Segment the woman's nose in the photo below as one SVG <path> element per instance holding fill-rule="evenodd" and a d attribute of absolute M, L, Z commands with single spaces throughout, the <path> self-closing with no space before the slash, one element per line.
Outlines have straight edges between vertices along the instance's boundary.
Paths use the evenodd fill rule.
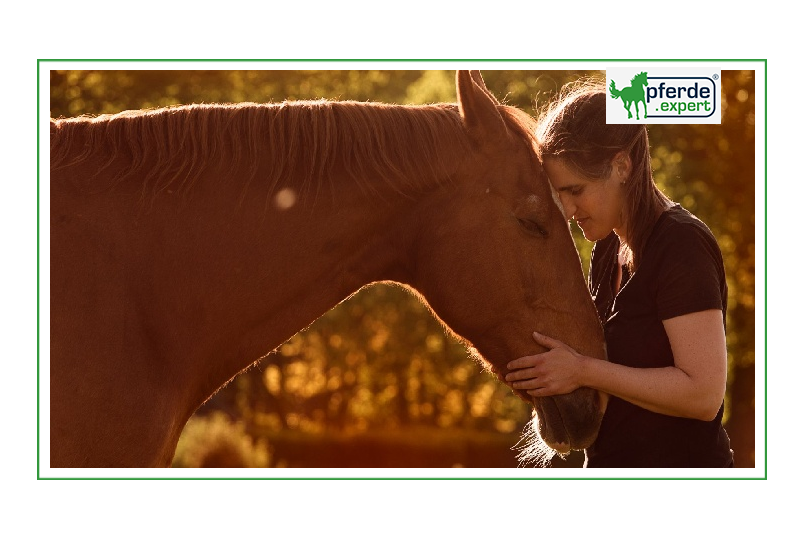
<path fill-rule="evenodd" d="M 564 212 L 564 214 L 568 220 L 572 218 L 577 210 L 576 205 L 572 201 L 570 196 L 561 193 L 560 198 Z"/>

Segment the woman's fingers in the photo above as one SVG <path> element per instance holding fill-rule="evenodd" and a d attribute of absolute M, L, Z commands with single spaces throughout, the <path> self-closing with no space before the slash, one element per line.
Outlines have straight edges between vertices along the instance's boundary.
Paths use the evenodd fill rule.
<path fill-rule="evenodd" d="M 578 356 L 569 346 L 558 340 L 534 332 L 533 337 L 536 342 L 549 350 L 541 354 L 521 357 L 511 361 L 506 365 L 509 371 L 505 376 L 505 382 L 515 390 L 521 390 L 534 397 L 542 397 L 571 392 L 577 386 L 572 375 L 572 369 L 578 361 L 571 361 Z"/>
<path fill-rule="evenodd" d="M 510 383 L 511 382 L 519 381 L 527 379 L 535 378 L 538 374 L 534 368 L 522 368 L 509 373 L 505 377 L 505 381 Z"/>
<path fill-rule="evenodd" d="M 515 370 L 532 367 L 534 366 L 537 360 L 538 356 L 525 356 L 513 360 L 506 365 L 509 370 Z"/>
<path fill-rule="evenodd" d="M 511 383 L 511 388 L 519 390 L 528 390 L 540 389 L 544 388 L 542 383 L 539 378 L 533 378 L 521 381 L 518 381 Z"/>
<path fill-rule="evenodd" d="M 566 346 L 560 341 L 541 334 L 535 331 L 534 331 L 532 336 L 536 342 L 545 347 L 549 349 L 553 349 Z"/>

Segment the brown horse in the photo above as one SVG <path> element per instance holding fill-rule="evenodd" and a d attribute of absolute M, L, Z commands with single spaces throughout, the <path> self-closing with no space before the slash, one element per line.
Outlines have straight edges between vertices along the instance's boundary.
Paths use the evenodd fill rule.
<path fill-rule="evenodd" d="M 365 285 L 379 281 L 401 282 L 420 293 L 441 321 L 481 354 L 491 372 L 504 377 L 508 360 L 539 351 L 530 335 L 534 329 L 559 338 L 587 355 L 604 358 L 603 335 L 568 227 L 539 163 L 529 115 L 500 104 L 486 88 L 479 72 L 457 72 L 458 104 L 415 106 L 320 101 L 277 104 L 195 105 L 51 121 L 51 258 L 50 467 L 126 467 L 169 466 L 181 431 L 193 412 L 225 383 Z M 533 401 L 539 433 L 549 446 L 563 452 L 588 446 L 596 437 L 606 400 L 588 388 L 567 395 Z"/>

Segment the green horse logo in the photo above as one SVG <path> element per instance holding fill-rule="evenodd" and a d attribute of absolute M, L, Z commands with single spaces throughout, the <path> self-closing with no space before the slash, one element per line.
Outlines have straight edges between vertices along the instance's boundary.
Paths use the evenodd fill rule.
<path fill-rule="evenodd" d="M 628 119 L 634 118 L 630 109 L 633 102 L 635 106 L 636 119 L 639 120 L 638 106 L 640 102 L 643 103 L 644 117 L 647 117 L 647 110 L 645 98 L 645 92 L 644 87 L 648 86 L 647 76 L 647 72 L 642 72 L 631 79 L 631 85 L 620 90 L 616 89 L 614 80 L 612 80 L 609 89 L 611 97 L 615 99 L 622 99 L 624 107 L 628 113 Z"/>

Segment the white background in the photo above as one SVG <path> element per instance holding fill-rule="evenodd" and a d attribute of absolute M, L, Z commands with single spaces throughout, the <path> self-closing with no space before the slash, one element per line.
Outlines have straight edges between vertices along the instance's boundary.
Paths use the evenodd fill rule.
<path fill-rule="evenodd" d="M 801 441 L 800 390 L 802 353 L 799 341 L 802 297 L 797 274 L 798 213 L 802 199 L 799 118 L 790 104 L 791 88 L 801 88 L 792 17 L 777 19 L 770 10 L 736 14 L 730 5 L 705 21 L 663 7 L 622 10 L 612 5 L 547 7 L 535 2 L 469 6 L 462 2 L 437 8 L 433 2 L 414 2 L 383 8 L 381 3 L 298 4 L 277 10 L 229 2 L 208 9 L 197 3 L 182 7 L 148 1 L 114 7 L 105 2 L 65 3 L 53 9 L 30 3 L 37 11 L 5 20 L 10 31 L 2 36 L 3 73 L 0 82 L 5 114 L 1 133 L 3 193 L 2 254 L 3 421 L 0 448 L 3 527 L 17 535 L 80 534 L 84 536 L 238 536 L 243 534 L 307 536 L 322 533 L 353 536 L 476 536 L 516 532 L 531 536 L 595 534 L 605 536 L 748 535 L 797 524 L 800 509 L 798 452 Z M 177 481 L 37 480 L 36 411 L 36 84 L 37 58 L 213 58 L 602 59 L 633 58 L 634 42 L 641 58 L 707 58 L 768 59 L 768 279 L 768 453 L 767 480 L 691 480 L 381 481 Z M 683 37 L 666 40 L 652 36 L 671 35 L 683 27 Z M 756 231 L 760 270 L 762 230 Z M 774 40 L 762 34 L 771 27 Z"/>

